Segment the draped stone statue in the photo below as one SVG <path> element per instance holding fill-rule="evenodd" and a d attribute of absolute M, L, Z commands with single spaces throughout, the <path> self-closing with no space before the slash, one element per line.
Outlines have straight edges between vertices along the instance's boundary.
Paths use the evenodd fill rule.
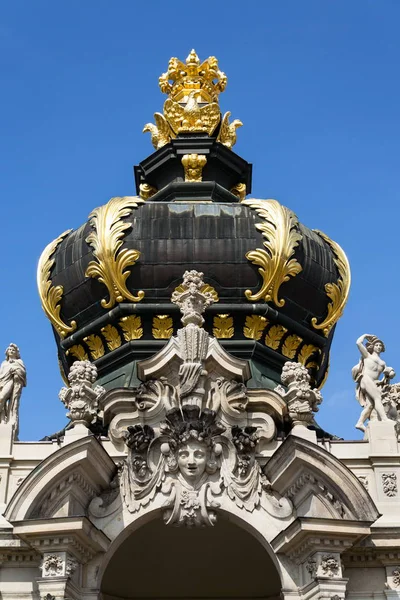
<path fill-rule="evenodd" d="M 355 428 L 365 431 L 365 421 L 370 418 L 374 410 L 379 420 L 384 421 L 389 420 L 382 401 L 384 389 L 395 375 L 394 371 L 391 367 L 387 367 L 385 362 L 380 357 L 381 353 L 385 351 L 384 343 L 374 335 L 364 334 L 355 342 L 361 354 L 360 362 L 352 368 L 352 376 L 357 385 L 356 390 L 356 397 L 362 407 L 362 411 Z M 382 379 L 379 378 L 383 375 Z"/>
<path fill-rule="evenodd" d="M 2 363 L 0 367 L 0 423 L 12 423 L 14 430 L 14 437 L 17 438 L 18 434 L 18 419 L 19 405 L 22 389 L 26 384 L 26 368 L 20 356 L 19 347 L 15 344 L 11 343 L 6 350 L 5 354 L 6 358 Z"/>

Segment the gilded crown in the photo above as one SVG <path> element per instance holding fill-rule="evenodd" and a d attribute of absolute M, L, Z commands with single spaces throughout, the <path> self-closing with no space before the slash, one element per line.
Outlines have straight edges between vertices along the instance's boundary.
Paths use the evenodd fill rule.
<path fill-rule="evenodd" d="M 217 57 L 209 57 L 202 64 L 195 50 L 192 50 L 184 63 L 175 57 L 171 58 L 168 65 L 168 71 L 160 76 L 159 81 L 159 85 L 162 92 L 168 94 L 172 100 L 177 102 L 186 103 L 192 91 L 198 103 L 205 103 L 218 102 L 218 95 L 225 90 L 227 83 L 227 79 L 226 74 L 219 70 Z"/>

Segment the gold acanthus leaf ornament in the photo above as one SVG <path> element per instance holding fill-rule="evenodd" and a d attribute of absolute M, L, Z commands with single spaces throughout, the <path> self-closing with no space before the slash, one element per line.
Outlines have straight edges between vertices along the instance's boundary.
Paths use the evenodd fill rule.
<path fill-rule="evenodd" d="M 213 322 L 213 334 L 216 338 L 223 339 L 228 339 L 233 337 L 234 333 L 233 318 L 228 314 L 219 314 L 214 317 Z"/>
<path fill-rule="evenodd" d="M 258 270 L 262 278 L 262 285 L 259 291 L 253 294 L 251 290 L 246 290 L 245 295 L 248 300 L 255 301 L 263 299 L 267 302 L 271 301 L 278 307 L 284 306 L 285 300 L 279 298 L 279 289 L 282 284 L 302 271 L 302 266 L 293 256 L 296 248 L 303 237 L 296 229 L 298 222 L 295 214 L 275 200 L 261 200 L 249 199 L 242 202 L 256 211 L 259 216 L 263 218 L 263 223 L 256 223 L 256 229 L 261 231 L 264 240 L 263 244 L 266 249 L 257 249 L 246 254 L 246 258 L 254 264 L 260 266 Z"/>
<path fill-rule="evenodd" d="M 315 354 L 319 355 L 321 352 L 321 350 L 315 346 L 311 344 L 304 344 L 301 349 L 297 358 L 297 361 L 306 366 L 311 356 Z"/>
<path fill-rule="evenodd" d="M 311 322 L 313 327 L 318 330 L 322 330 L 325 337 L 327 337 L 333 327 L 342 315 L 349 295 L 351 280 L 351 275 L 350 266 L 347 257 L 342 248 L 325 234 L 318 230 L 312 230 L 316 233 L 331 247 L 335 256 L 334 261 L 338 270 L 339 276 L 336 283 L 326 283 L 325 290 L 327 295 L 331 301 L 328 305 L 328 312 L 326 318 L 321 322 L 317 324 L 317 317 L 312 317 Z"/>
<path fill-rule="evenodd" d="M 155 339 L 169 339 L 173 334 L 173 322 L 172 318 L 168 315 L 157 315 L 153 317 L 152 334 Z"/>
<path fill-rule="evenodd" d="M 90 360 L 85 350 L 82 345 L 78 344 L 79 345 L 74 345 L 65 352 L 67 353 L 65 354 L 74 356 L 77 360 L 84 361 Z"/>
<path fill-rule="evenodd" d="M 39 260 L 37 272 L 37 282 L 39 294 L 44 312 L 62 339 L 77 329 L 77 323 L 72 320 L 69 325 L 63 321 L 60 315 L 61 305 L 60 303 L 63 295 L 63 285 L 53 286 L 50 274 L 55 261 L 52 257 L 58 246 L 62 241 L 72 230 L 70 229 L 63 233 L 53 241 L 45 247 Z"/>
<path fill-rule="evenodd" d="M 142 326 L 141 317 L 136 315 L 130 315 L 122 318 L 119 322 L 119 324 L 123 332 L 124 340 L 129 341 L 139 339 L 143 336 L 143 330 Z"/>
<path fill-rule="evenodd" d="M 299 346 L 303 341 L 300 337 L 295 334 L 290 334 L 285 340 L 283 344 L 281 352 L 285 356 L 290 359 L 294 358 L 296 353 Z"/>
<path fill-rule="evenodd" d="M 244 327 L 243 332 L 245 337 L 250 339 L 259 340 L 261 339 L 264 330 L 268 323 L 267 319 L 265 317 L 258 315 L 247 315 L 246 318 Z"/>
<path fill-rule="evenodd" d="M 107 343 L 109 350 L 112 351 L 120 347 L 122 343 L 122 341 L 117 329 L 110 324 L 109 324 L 104 327 L 100 329 Z"/>
<path fill-rule="evenodd" d="M 281 325 L 277 324 L 272 326 L 268 331 L 265 337 L 265 344 L 269 347 L 274 350 L 278 350 L 279 346 L 281 342 L 282 338 L 287 331 L 287 329 Z"/>
<path fill-rule="evenodd" d="M 83 339 L 89 349 L 92 359 L 96 360 L 104 355 L 105 351 L 103 343 L 100 337 L 94 334 L 91 334 Z"/>
<path fill-rule="evenodd" d="M 85 240 L 92 248 L 96 260 L 90 262 L 85 273 L 86 277 L 96 278 L 107 287 L 110 299 L 102 298 L 101 303 L 103 308 L 110 309 L 118 302 L 126 300 L 137 302 L 143 299 L 144 291 L 139 291 L 136 297 L 126 288 L 126 281 L 131 272 L 127 267 L 134 265 L 141 255 L 138 250 L 125 248 L 121 250 L 125 231 L 130 228 L 131 224 L 123 221 L 142 200 L 136 197 L 114 197 L 107 204 L 95 209 L 89 216 L 93 230 Z"/>

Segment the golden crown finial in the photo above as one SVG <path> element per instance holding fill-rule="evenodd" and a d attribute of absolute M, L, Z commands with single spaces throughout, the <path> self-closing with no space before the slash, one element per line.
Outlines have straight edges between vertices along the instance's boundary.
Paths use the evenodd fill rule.
<path fill-rule="evenodd" d="M 159 85 L 162 92 L 169 96 L 164 104 L 163 113 L 155 113 L 156 125 L 150 123 L 145 126 L 143 131 L 150 131 L 152 136 L 152 142 L 155 148 L 159 149 L 177 135 L 184 133 L 201 132 L 211 135 L 215 132 L 221 121 L 221 115 L 218 103 L 219 94 L 225 90 L 227 83 L 227 77 L 219 68 L 217 58 L 212 56 L 201 63 L 197 54 L 193 48 L 184 63 L 174 56 L 170 59 L 167 72 L 162 74 L 159 79 Z M 225 113 L 217 140 L 231 149 L 236 140 L 236 128 L 242 124 L 237 119 L 230 125 L 228 119 L 230 113 Z"/>

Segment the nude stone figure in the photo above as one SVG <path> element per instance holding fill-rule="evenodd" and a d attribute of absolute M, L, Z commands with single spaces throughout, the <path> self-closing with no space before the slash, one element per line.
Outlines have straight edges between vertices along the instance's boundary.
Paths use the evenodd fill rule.
<path fill-rule="evenodd" d="M 361 354 L 360 362 L 352 369 L 352 376 L 357 385 L 356 390 L 356 397 L 363 409 L 355 428 L 365 431 L 365 421 L 371 418 L 372 411 L 375 410 L 379 420 L 384 421 L 388 420 L 382 401 L 383 386 L 387 384 L 395 375 L 394 369 L 386 366 L 386 363 L 380 358 L 380 354 L 385 351 L 385 347 L 382 341 L 374 335 L 364 334 L 355 342 Z M 379 378 L 383 373 L 383 379 Z"/>

